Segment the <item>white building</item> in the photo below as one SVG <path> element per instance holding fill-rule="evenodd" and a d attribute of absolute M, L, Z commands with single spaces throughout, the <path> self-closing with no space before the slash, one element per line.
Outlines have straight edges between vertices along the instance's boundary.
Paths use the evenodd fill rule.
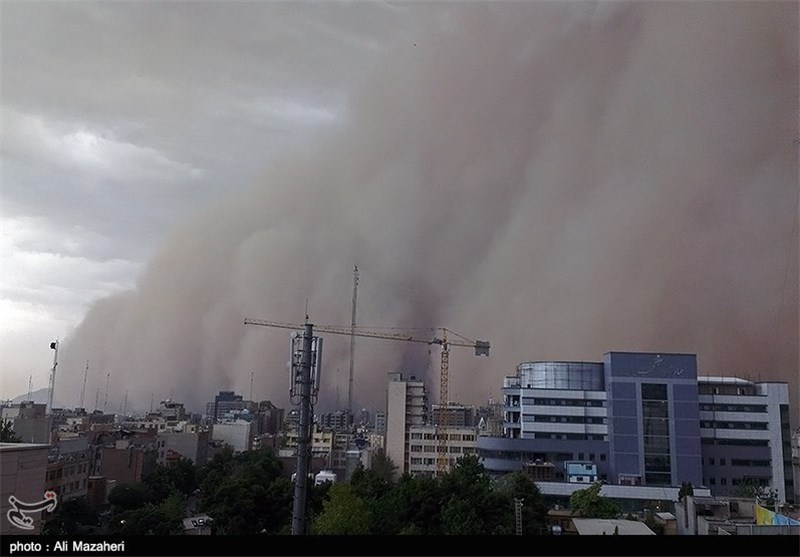
<path fill-rule="evenodd" d="M 771 489 L 775 490 L 779 501 L 793 501 L 795 490 L 791 453 L 791 429 L 789 419 L 789 401 L 788 384 L 780 382 L 754 382 L 734 377 L 700 376 L 698 380 L 698 391 L 700 428 L 703 463 L 703 483 L 711 488 L 713 494 L 723 496 L 732 495 L 737 485 L 744 480 L 754 480 Z"/>
<path fill-rule="evenodd" d="M 251 430 L 251 423 L 243 420 L 237 420 L 237 421 L 214 424 L 212 428 L 212 439 L 224 442 L 232 447 L 236 453 L 250 450 L 252 441 Z"/>

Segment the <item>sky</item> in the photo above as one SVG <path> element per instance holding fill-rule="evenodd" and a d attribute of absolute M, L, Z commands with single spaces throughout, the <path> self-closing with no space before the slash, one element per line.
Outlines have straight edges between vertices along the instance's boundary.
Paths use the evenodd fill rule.
<path fill-rule="evenodd" d="M 47 386 L 53 356 L 49 342 L 60 339 L 56 400 L 71 407 L 83 397 L 90 410 L 108 383 L 112 411 L 127 397 L 131 409 L 146 410 L 151 399 L 176 398 L 197 410 L 220 389 L 287 403 L 288 332 L 244 325 L 244 317 L 302 323 L 307 310 L 317 324 L 349 325 L 353 266 L 359 265 L 358 322 L 374 329 L 443 327 L 492 344 L 490 358 L 475 358 L 468 348 L 452 348 L 450 398 L 475 405 L 498 393 L 503 378 L 522 360 L 600 360 L 607 350 L 697 353 L 699 374 L 790 381 L 796 421 L 798 396 L 798 5 L 793 2 L 21 2 L 0 3 L 0 289 L 0 397 L 7 398 Z M 355 405 L 380 409 L 388 371 L 423 376 L 436 396 L 439 348 L 363 338 L 356 341 Z M 347 391 L 348 339 L 327 337 L 320 408 L 341 408 Z"/>

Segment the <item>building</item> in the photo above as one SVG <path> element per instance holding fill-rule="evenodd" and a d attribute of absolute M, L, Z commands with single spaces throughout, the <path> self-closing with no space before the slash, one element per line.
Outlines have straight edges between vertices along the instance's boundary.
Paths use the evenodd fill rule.
<path fill-rule="evenodd" d="M 108 494 L 113 487 L 114 483 L 109 483 L 107 478 L 104 476 L 89 476 L 87 484 L 87 501 L 90 507 L 94 509 L 99 509 L 108 503 Z"/>
<path fill-rule="evenodd" d="M 231 446 L 235 452 L 251 451 L 252 445 L 251 422 L 243 420 L 236 420 L 222 423 L 215 423 L 212 427 L 211 439 L 220 441 Z"/>
<path fill-rule="evenodd" d="M 259 402 L 256 416 L 257 422 L 257 434 L 260 435 L 268 434 L 275 435 L 282 431 L 284 424 L 284 409 L 276 407 L 270 400 Z"/>
<path fill-rule="evenodd" d="M 475 408 L 471 406 L 467 406 L 450 402 L 444 408 L 438 404 L 433 404 L 430 418 L 433 425 L 440 425 L 440 421 L 443 423 L 442 417 L 446 418 L 446 422 L 447 426 L 460 427 L 473 427 L 477 425 L 476 415 L 477 416 Z"/>
<path fill-rule="evenodd" d="M 713 493 L 720 496 L 733 495 L 738 484 L 743 480 L 753 480 L 776 491 L 779 501 L 795 502 L 795 488 L 791 449 L 791 429 L 789 419 L 789 403 L 788 384 L 772 382 L 755 382 L 733 377 L 705 377 L 698 377 L 700 413 L 699 412 L 703 463 L 703 483 L 711 488 Z"/>
<path fill-rule="evenodd" d="M 432 425 L 411 425 L 409 429 L 409 444 L 407 470 L 411 475 L 418 475 L 435 476 L 438 470 L 438 461 L 441 436 L 445 434 L 448 438 L 444 440 L 444 447 L 447 456 L 446 471 L 450 471 L 460 457 L 475 454 L 477 431 L 475 427 L 453 426 L 448 427 L 446 432 L 439 432 L 437 427 Z"/>
<path fill-rule="evenodd" d="M 757 500 L 745 498 L 721 497 L 707 497 L 691 495 L 685 497 L 675 505 L 678 535 L 800 535 L 800 522 L 785 517 L 781 524 L 759 524 L 758 518 L 759 510 L 769 512 L 758 505 Z"/>
<path fill-rule="evenodd" d="M 421 426 L 427 424 L 427 398 L 424 383 L 412 376 L 407 381 L 400 372 L 393 372 L 388 374 L 385 447 L 386 455 L 397 467 L 397 471 L 401 474 L 409 471 L 409 430 L 411 426 Z"/>
<path fill-rule="evenodd" d="M 13 511 L 12 504 L 12 497 L 21 502 L 31 504 L 43 501 L 45 498 L 48 455 L 50 448 L 48 444 L 8 443 L 0 443 L 0 535 L 24 535 L 29 534 L 36 535 L 41 534 L 42 512 L 32 513 L 26 516 L 32 519 L 31 529 L 24 529 L 12 523 L 8 515 L 9 511 Z"/>
<path fill-rule="evenodd" d="M 214 401 L 206 403 L 206 417 L 209 422 L 214 423 L 223 418 L 224 415 L 230 411 L 247 409 L 254 413 L 258 406 L 250 401 L 243 401 L 242 395 L 238 395 L 233 391 L 221 391 L 215 396 Z"/>
<path fill-rule="evenodd" d="M 331 430 L 320 427 L 319 424 L 314 423 L 312 426 L 311 439 L 311 449 L 312 457 L 317 458 L 324 459 L 327 467 L 331 467 L 331 461 L 334 449 L 334 441 L 336 434 Z M 286 435 L 284 439 L 284 446 L 281 453 L 285 455 L 291 454 L 295 454 L 299 443 L 299 427 L 293 427 L 286 430 Z"/>
<path fill-rule="evenodd" d="M 37 444 L 50 444 L 53 440 L 51 428 L 52 418 L 46 414 L 46 404 L 38 404 L 31 401 L 27 401 L 17 404 L 11 404 L 2 407 L 2 419 L 11 421 L 14 432 L 26 443 Z"/>
<path fill-rule="evenodd" d="M 187 421 L 187 415 L 184 406 L 184 404 L 168 399 L 164 401 L 161 401 L 157 413 L 169 422 L 178 422 Z"/>
<path fill-rule="evenodd" d="M 697 376 L 695 354 L 608 352 L 602 362 L 528 362 L 519 364 L 516 375 L 503 379 L 503 432 L 501 436 L 479 435 L 476 449 L 489 473 L 500 474 L 520 469 L 528 462 L 553 463 L 556 481 L 565 481 L 563 462 L 579 461 L 595 465 L 598 480 L 624 486 L 675 487 L 690 481 L 693 486 L 730 487 L 743 478 L 760 478 L 778 492 L 780 500 L 787 498 L 794 481 L 785 473 L 790 469 L 788 415 L 788 386 L 784 383 L 752 383 L 745 381 Z"/>
<path fill-rule="evenodd" d="M 573 518 L 571 520 L 578 535 L 656 535 L 645 523 L 633 520 L 615 519 Z"/>
<path fill-rule="evenodd" d="M 88 480 L 90 471 L 91 451 L 86 439 L 78 438 L 62 440 L 50 450 L 48 458 L 46 485 L 47 489 L 54 491 L 58 497 L 59 501 L 64 502 L 86 496 L 88 487 Z"/>
<path fill-rule="evenodd" d="M 200 430 L 192 432 L 171 432 L 159 433 L 157 437 L 158 441 L 158 453 L 157 464 L 165 465 L 177 459 L 187 459 L 197 465 L 203 465 L 207 460 L 209 442 L 211 437 L 208 431 Z"/>
<path fill-rule="evenodd" d="M 148 435 L 116 440 L 113 444 L 104 444 L 100 454 L 99 465 L 92 475 L 105 476 L 108 481 L 114 481 L 118 485 L 140 482 L 150 473 L 154 470 L 157 464 L 157 449 L 155 435 Z"/>
<path fill-rule="evenodd" d="M 386 411 L 377 411 L 375 414 L 373 428 L 375 433 L 382 435 L 384 435 L 386 431 Z"/>
<path fill-rule="evenodd" d="M 319 422 L 321 426 L 328 428 L 336 432 L 346 432 L 352 430 L 353 420 L 353 414 L 346 410 L 341 410 L 336 412 L 323 414 L 320 417 Z"/>

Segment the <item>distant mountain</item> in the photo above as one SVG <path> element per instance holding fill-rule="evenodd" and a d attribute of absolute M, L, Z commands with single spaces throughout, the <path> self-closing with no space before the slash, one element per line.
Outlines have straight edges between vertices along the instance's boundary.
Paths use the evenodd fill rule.
<path fill-rule="evenodd" d="M 32 400 L 36 403 L 42 404 L 46 404 L 48 399 L 48 388 L 42 388 L 31 392 L 30 398 L 27 392 L 16 397 L 8 401 L 4 400 L 3 403 L 9 402 L 13 404 L 17 404 L 25 401 Z M 59 400 L 54 398 L 54 407 L 58 408 L 61 407 Z"/>

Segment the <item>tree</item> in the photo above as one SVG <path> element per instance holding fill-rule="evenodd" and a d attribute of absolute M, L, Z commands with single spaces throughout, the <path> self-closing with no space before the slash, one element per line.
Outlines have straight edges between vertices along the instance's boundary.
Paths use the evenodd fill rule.
<path fill-rule="evenodd" d="M 585 489 L 575 491 L 570 498 L 570 505 L 574 516 L 589 518 L 613 518 L 617 517 L 619 513 L 619 509 L 614 502 L 600 495 L 600 491 L 602 487 L 602 483 L 596 482 L 593 485 Z"/>
<path fill-rule="evenodd" d="M 13 428 L 13 421 L 11 420 L 2 419 L 0 422 L 0 442 L 7 443 L 21 443 L 23 442 L 22 438 L 17 435 Z"/>
<path fill-rule="evenodd" d="M 522 511 L 523 535 L 541 535 L 545 530 L 546 517 L 548 509 L 541 492 L 529 475 L 521 471 L 517 471 L 504 476 L 495 482 L 494 491 L 501 498 L 502 516 L 498 516 L 499 524 L 508 534 L 513 534 L 516 527 L 511 526 L 515 524 L 514 507 L 514 500 L 518 499 L 523 501 Z"/>
<path fill-rule="evenodd" d="M 737 497 L 755 499 L 763 506 L 769 507 L 774 505 L 777 498 L 777 492 L 756 479 L 752 478 L 744 478 L 732 491 L 732 496 Z"/>
<path fill-rule="evenodd" d="M 678 494 L 678 500 L 681 501 L 685 496 L 689 496 L 693 495 L 693 486 L 691 482 L 682 482 L 681 487 Z"/>
<path fill-rule="evenodd" d="M 42 531 L 43 535 L 76 535 L 91 534 L 97 527 L 98 517 L 96 512 L 88 503 L 84 498 L 77 498 L 63 502 L 59 502 L 55 510 L 55 515 L 43 522 Z"/>
<path fill-rule="evenodd" d="M 365 504 L 352 490 L 350 485 L 346 483 L 336 483 L 330 487 L 328 500 L 324 502 L 324 509 L 322 513 L 313 523 L 313 533 L 323 535 L 359 535 L 369 533 L 369 526 L 370 518 Z"/>
<path fill-rule="evenodd" d="M 216 455 L 213 460 L 200 471 L 200 493 L 199 507 L 213 519 L 217 533 L 224 535 L 245 535 L 262 533 L 275 534 L 286 533 L 291 521 L 293 485 L 288 478 L 281 477 L 282 465 L 268 448 L 234 455 L 231 450 Z"/>
<path fill-rule="evenodd" d="M 125 511 L 115 516 L 110 525 L 110 533 L 118 535 L 170 535 L 182 532 L 183 503 L 179 495 L 172 495 L 158 504 L 150 502 L 141 507 Z"/>
<path fill-rule="evenodd" d="M 138 482 L 119 485 L 114 487 L 109 493 L 108 500 L 115 508 L 117 513 L 141 508 L 147 504 L 154 501 L 153 493 L 147 485 Z"/>
<path fill-rule="evenodd" d="M 178 461 L 167 466 L 159 465 L 145 478 L 143 483 L 148 486 L 151 490 L 155 499 L 162 500 L 173 494 L 180 494 L 183 496 L 190 496 L 197 488 L 197 470 L 190 460 L 183 458 Z"/>

